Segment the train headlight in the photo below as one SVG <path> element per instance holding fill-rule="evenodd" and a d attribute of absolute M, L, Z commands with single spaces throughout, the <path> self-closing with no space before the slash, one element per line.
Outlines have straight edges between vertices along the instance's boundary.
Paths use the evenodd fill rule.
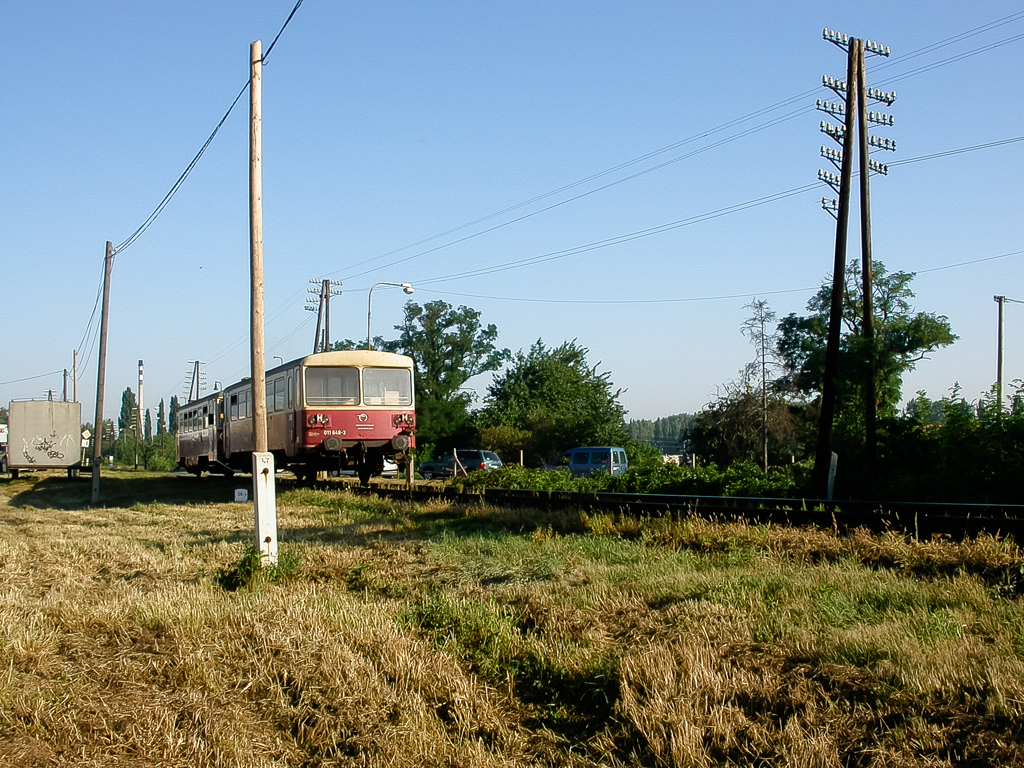
<path fill-rule="evenodd" d="M 309 416 L 306 423 L 312 428 L 320 426 L 326 427 L 330 424 L 328 414 L 316 413 Z"/>

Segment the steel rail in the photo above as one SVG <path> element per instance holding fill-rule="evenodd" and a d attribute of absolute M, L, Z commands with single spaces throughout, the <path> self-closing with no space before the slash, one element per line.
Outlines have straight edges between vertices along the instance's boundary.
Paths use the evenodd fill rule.
<path fill-rule="evenodd" d="M 845 534 L 863 528 L 876 533 L 891 531 L 923 539 L 943 537 L 959 540 L 984 534 L 1024 541 L 1024 505 L 862 501 L 852 500 L 831 501 L 807 499 L 620 493 L 584 493 L 557 491 L 475 489 L 417 482 L 411 491 L 403 483 L 378 481 L 368 488 L 347 484 L 353 491 L 403 500 L 422 502 L 440 498 L 458 503 L 549 509 L 577 509 L 635 517 L 697 517 L 714 520 L 829 528 Z"/>

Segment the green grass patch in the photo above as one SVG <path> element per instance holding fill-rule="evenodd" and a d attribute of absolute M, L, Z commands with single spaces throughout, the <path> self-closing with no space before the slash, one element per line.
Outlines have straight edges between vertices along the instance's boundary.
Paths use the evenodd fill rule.
<path fill-rule="evenodd" d="M 269 563 L 265 554 L 251 544 L 244 547 L 241 557 L 229 567 L 222 570 L 218 580 L 225 590 L 234 591 L 245 588 L 253 589 L 265 584 L 281 584 L 294 577 L 301 567 L 301 558 L 288 550 L 279 550 L 277 564 Z"/>

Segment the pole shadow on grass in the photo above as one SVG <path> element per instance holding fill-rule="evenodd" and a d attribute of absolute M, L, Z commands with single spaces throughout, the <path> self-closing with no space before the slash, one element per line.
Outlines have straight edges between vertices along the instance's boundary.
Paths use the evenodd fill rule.
<path fill-rule="evenodd" d="M 234 488 L 251 486 L 251 478 L 196 477 L 176 474 L 133 476 L 129 475 L 103 476 L 101 483 L 99 507 L 130 507 L 135 504 L 216 504 L 234 502 Z M 26 486 L 16 491 L 8 503 L 13 507 L 32 507 L 40 509 L 85 510 L 95 507 L 91 502 L 91 478 L 87 476 L 72 479 L 62 476 L 46 475 L 13 482 Z"/>

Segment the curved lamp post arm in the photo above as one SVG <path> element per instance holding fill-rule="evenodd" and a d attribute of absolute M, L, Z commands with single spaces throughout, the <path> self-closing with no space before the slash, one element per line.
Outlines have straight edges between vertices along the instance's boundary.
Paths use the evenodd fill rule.
<path fill-rule="evenodd" d="M 381 285 L 402 288 L 406 295 L 411 295 L 416 291 L 410 283 L 406 282 L 402 283 L 384 282 L 378 282 L 373 284 L 369 290 L 368 295 L 367 324 L 367 341 L 366 350 L 372 350 L 371 322 L 372 318 L 372 295 L 374 288 Z"/>

